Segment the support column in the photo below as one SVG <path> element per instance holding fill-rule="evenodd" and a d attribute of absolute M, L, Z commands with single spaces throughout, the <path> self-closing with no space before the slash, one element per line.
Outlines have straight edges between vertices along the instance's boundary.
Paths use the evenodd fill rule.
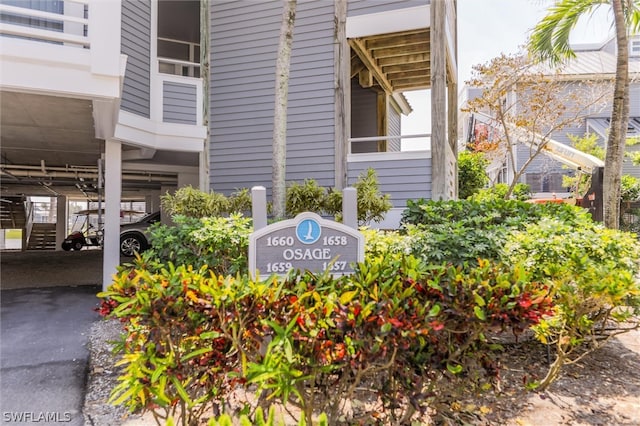
<path fill-rule="evenodd" d="M 56 199 L 56 236 L 55 251 L 62 251 L 62 244 L 68 233 L 67 230 L 67 196 L 57 196 Z"/>
<path fill-rule="evenodd" d="M 119 245 L 120 231 L 120 210 L 121 194 L 122 164 L 121 160 L 122 156 L 121 142 L 113 140 L 106 140 L 105 145 L 105 181 L 104 196 L 105 204 L 104 229 L 103 266 L 103 283 L 102 287 L 104 291 L 112 282 L 112 276 L 117 272 L 117 267 L 120 263 Z"/>
<path fill-rule="evenodd" d="M 430 3 L 430 41 L 431 45 L 430 54 L 431 78 L 431 149 L 432 175 L 431 196 L 432 200 L 448 200 L 446 190 L 447 166 L 446 162 L 447 138 L 446 121 L 447 117 L 446 108 L 447 104 L 446 97 L 446 41 L 444 28 L 445 24 L 445 2 L 439 0 Z"/>
<path fill-rule="evenodd" d="M 334 144 L 335 149 L 334 156 L 334 186 L 338 189 L 344 188 L 347 184 L 348 167 L 347 158 L 350 151 L 348 139 L 351 135 L 350 124 L 351 108 L 350 103 L 350 49 L 347 41 L 346 34 L 347 0 L 334 0 L 334 101 L 335 105 L 334 114 Z"/>

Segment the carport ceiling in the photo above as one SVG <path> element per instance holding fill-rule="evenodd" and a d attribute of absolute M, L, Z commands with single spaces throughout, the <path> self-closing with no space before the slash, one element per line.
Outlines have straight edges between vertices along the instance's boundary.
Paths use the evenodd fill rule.
<path fill-rule="evenodd" d="M 43 196 L 64 195 L 76 198 L 97 198 L 98 162 L 104 150 L 104 141 L 95 137 L 92 104 L 90 100 L 1 91 L 0 96 L 0 146 L 1 158 L 0 193 L 4 195 L 20 195 Z M 122 183 L 123 198 L 158 189 L 164 184 L 175 185 L 176 173 L 163 173 L 125 172 Z M 173 155 L 171 164 L 197 165 L 197 158 Z M 135 148 L 123 145 L 123 150 Z"/>
<path fill-rule="evenodd" d="M 103 149 L 103 142 L 95 138 L 91 101 L 85 100 L 2 91 L 0 95 L 1 111 L 1 147 L 3 164 L 33 165 L 40 166 L 44 160 L 45 165 L 56 167 L 68 165 L 81 166 L 96 166 Z"/>

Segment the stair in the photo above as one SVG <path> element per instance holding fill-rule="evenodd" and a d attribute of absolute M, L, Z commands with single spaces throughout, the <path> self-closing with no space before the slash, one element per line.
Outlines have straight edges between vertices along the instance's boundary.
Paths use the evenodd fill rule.
<path fill-rule="evenodd" d="M 26 224 L 25 198 L 21 196 L 2 196 L 0 202 L 0 229 L 24 229 Z"/>
<path fill-rule="evenodd" d="M 33 223 L 32 230 L 27 245 L 27 250 L 56 250 L 56 223 Z"/>

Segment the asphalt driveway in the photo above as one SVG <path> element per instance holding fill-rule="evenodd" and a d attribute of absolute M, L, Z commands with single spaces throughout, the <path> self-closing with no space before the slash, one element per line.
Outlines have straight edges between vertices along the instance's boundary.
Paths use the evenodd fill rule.
<path fill-rule="evenodd" d="M 0 291 L 0 424 L 33 425 L 65 424 L 75 426 L 85 425 L 82 412 L 89 357 L 89 352 L 86 346 L 88 333 L 93 322 L 100 318 L 93 309 L 97 306 L 96 294 L 101 290 L 98 285 L 56 287 L 9 289 Z"/>

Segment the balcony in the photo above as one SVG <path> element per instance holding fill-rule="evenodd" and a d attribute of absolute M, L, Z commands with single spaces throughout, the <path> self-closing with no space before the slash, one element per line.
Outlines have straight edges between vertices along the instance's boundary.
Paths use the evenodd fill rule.
<path fill-rule="evenodd" d="M 94 2 L 87 0 L 69 0 L 56 2 L 40 2 L 36 4 L 51 10 L 39 10 L 29 7 L 33 3 L 25 1 L 6 1 L 0 4 L 0 36 L 3 42 L 0 57 L 2 64 L 2 90 L 31 92 L 46 95 L 112 100 L 120 96 L 120 88 L 127 58 L 120 54 L 120 37 L 113 37 L 114 33 L 119 34 L 120 22 L 120 1 Z"/>

